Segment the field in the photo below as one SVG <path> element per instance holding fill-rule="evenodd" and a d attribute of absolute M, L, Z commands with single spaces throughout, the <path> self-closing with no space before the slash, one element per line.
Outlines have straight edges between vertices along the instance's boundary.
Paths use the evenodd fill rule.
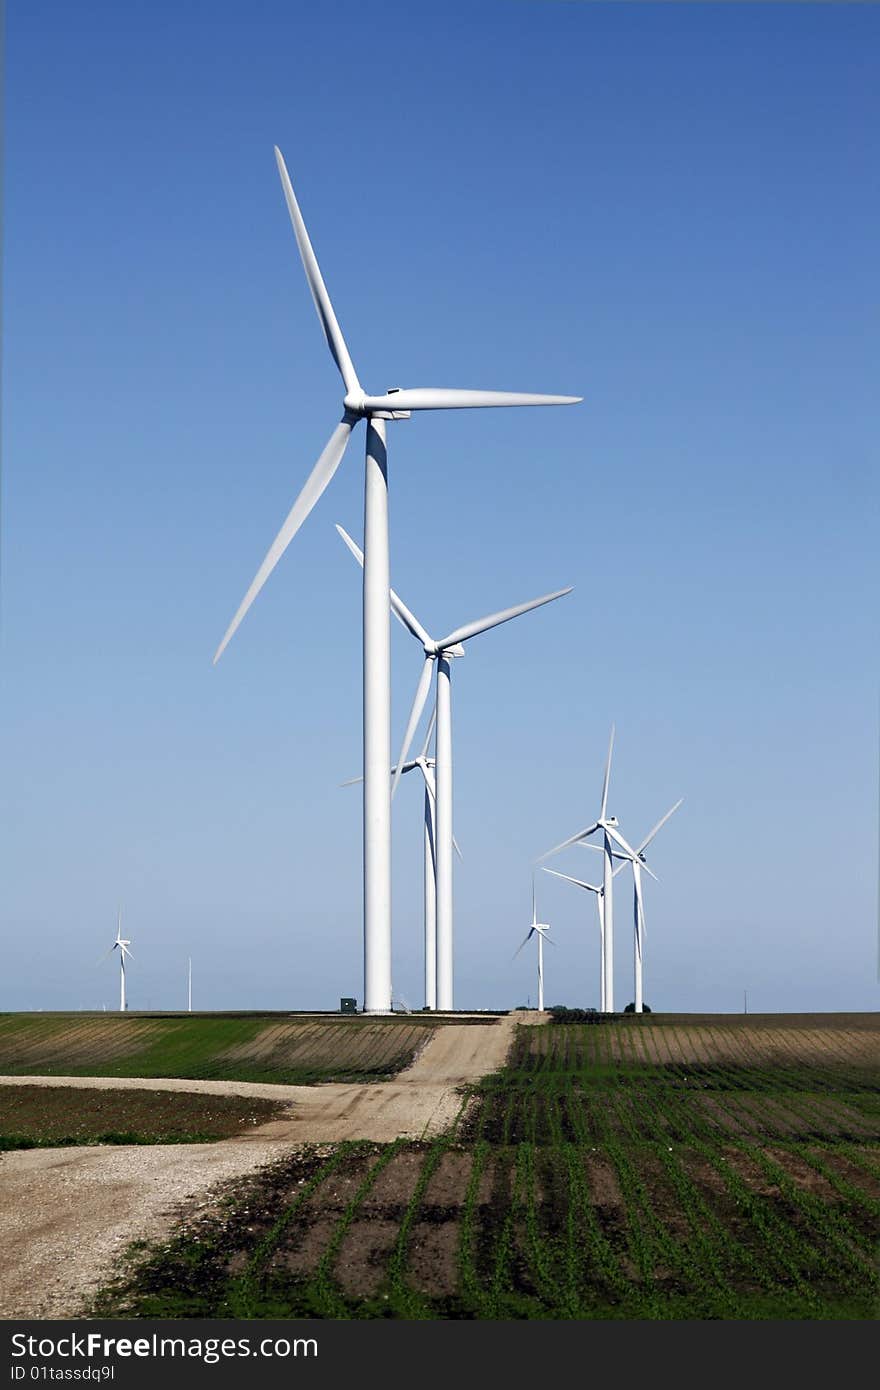
<path fill-rule="evenodd" d="M 455 1129 L 431 1143 L 351 1143 L 308 1147 L 231 1190 L 227 1205 L 182 1227 L 170 1243 L 144 1253 L 95 1306 L 103 1316 L 238 1317 L 865 1319 L 878 1316 L 880 1213 L 880 1086 L 877 1016 L 738 1018 L 721 1016 L 519 1028 L 507 1066 L 470 1089 Z"/>
<path fill-rule="evenodd" d="M 209 1142 L 231 1137 L 276 1118 L 286 1107 L 274 1101 L 233 1096 L 211 1096 L 143 1090 L 75 1090 L 69 1087 L 0 1086 L 0 1152 L 25 1148 L 94 1144 L 153 1144 Z"/>
<path fill-rule="evenodd" d="M 0 1075 L 91 1076 L 253 1081 L 282 1084 L 310 1084 L 323 1081 L 365 1081 L 386 1079 L 406 1067 L 437 1025 L 436 1021 L 411 1015 L 375 1022 L 362 1018 L 315 1019 L 290 1017 L 199 1015 L 146 1016 L 119 1014 L 0 1014 Z"/>

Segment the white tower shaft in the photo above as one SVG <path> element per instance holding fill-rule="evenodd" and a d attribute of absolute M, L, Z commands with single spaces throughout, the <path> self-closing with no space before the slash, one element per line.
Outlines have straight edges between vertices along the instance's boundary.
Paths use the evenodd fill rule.
<path fill-rule="evenodd" d="M 603 919 L 605 999 L 603 1005 L 603 1012 L 614 1013 L 613 942 L 613 920 L 612 885 L 613 873 L 612 842 L 606 830 L 603 837 L 604 859 L 603 886 Z"/>
<path fill-rule="evenodd" d="M 453 821 L 451 699 L 451 658 L 441 652 L 437 661 L 436 777 L 436 925 L 437 947 L 437 1008 L 450 1011 L 453 1007 Z"/>
<path fill-rule="evenodd" d="M 363 773 L 364 915 L 364 1013 L 390 1013 L 391 1007 L 391 810 L 389 771 L 391 763 L 390 702 L 390 599 L 387 457 L 384 420 L 370 418 L 367 422 L 365 474 L 365 499 L 363 601 Z"/>
<path fill-rule="evenodd" d="M 424 791 L 424 932 L 425 1006 L 432 1011 L 437 1009 L 437 951 L 436 906 L 435 840 L 434 807 L 427 785 Z"/>

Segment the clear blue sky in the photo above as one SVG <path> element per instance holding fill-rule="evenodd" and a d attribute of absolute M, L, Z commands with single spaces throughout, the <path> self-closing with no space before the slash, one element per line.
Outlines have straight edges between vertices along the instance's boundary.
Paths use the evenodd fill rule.
<path fill-rule="evenodd" d="M 2 590 L 2 1008 L 100 1007 L 117 999 L 116 967 L 94 964 L 112 939 L 118 902 L 133 941 L 131 1007 L 180 1007 L 192 952 L 197 1006 L 325 1008 L 362 991 L 360 794 L 336 784 L 360 770 L 360 577 L 332 527 L 362 532 L 362 436 L 215 670 L 210 656 L 337 417 L 341 392 L 305 286 L 271 151 L 282 147 L 350 349 L 365 386 L 452 385 L 583 394 L 571 410 L 430 414 L 390 427 L 393 583 L 428 627 L 439 630 L 569 583 L 571 597 L 474 642 L 455 672 L 456 831 L 466 857 L 456 874 L 456 1002 L 465 1008 L 534 1002 L 533 959 L 511 956 L 529 923 L 530 859 L 595 816 L 609 723 L 619 731 L 610 807 L 634 840 L 681 794 L 686 803 L 657 839 L 647 897 L 646 1000 L 658 1009 L 740 1010 L 745 987 L 754 1011 L 877 1008 L 877 451 L 880 9 L 853 5 L 334 4 L 9 3 L 7 15 Z M 421 1004 L 421 793 L 405 783 L 394 806 L 394 993 Z M 597 1003 L 594 902 L 543 879 L 538 904 L 559 945 L 546 958 L 548 1000 Z M 395 627 L 392 654 L 396 743 L 419 671 L 416 643 Z M 617 894 L 617 1002 L 633 997 L 628 888 Z M 572 849 L 556 865 L 575 874 L 594 858 Z"/>

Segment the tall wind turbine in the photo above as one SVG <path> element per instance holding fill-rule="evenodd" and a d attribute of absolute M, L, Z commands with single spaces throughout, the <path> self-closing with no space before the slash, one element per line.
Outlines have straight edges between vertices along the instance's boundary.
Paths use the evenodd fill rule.
<path fill-rule="evenodd" d="M 437 671 L 436 718 L 436 844 L 437 1006 L 440 1010 L 453 1010 L 453 864 L 451 680 L 452 659 L 466 655 L 463 644 L 478 635 L 571 592 L 568 587 L 465 624 L 438 640 L 434 640 L 392 588 L 389 593 L 391 606 L 395 614 L 423 648 L 424 660 L 391 786 L 391 795 L 395 793 L 410 746 L 428 697 L 434 665 Z M 361 565 L 365 562 L 361 550 L 340 525 L 336 526 L 340 536 Z"/>
<path fill-rule="evenodd" d="M 120 1011 L 125 1012 L 127 1007 L 126 1000 L 125 965 L 126 957 L 132 955 L 129 949 L 131 939 L 122 939 L 121 934 L 121 908 L 118 914 L 116 939 L 102 958 L 102 961 L 108 959 L 113 952 L 118 949 L 120 953 Z"/>
<path fill-rule="evenodd" d="M 436 789 L 434 774 L 435 758 L 428 753 L 436 719 L 436 709 L 429 721 L 420 755 L 402 765 L 402 776 L 417 769 L 421 771 L 424 784 L 424 941 L 425 1007 L 430 1010 L 437 1009 L 436 966 Z M 342 786 L 358 784 L 363 779 L 359 777 L 344 782 Z M 462 857 L 458 843 L 453 835 L 453 847 L 458 856 Z M 395 776 L 396 768 L 391 768 L 391 775 Z"/>
<path fill-rule="evenodd" d="M 187 1008 L 188 1013 L 192 1011 L 192 961 L 191 956 L 188 959 L 187 992 L 187 997 L 188 1001 Z"/>
<path fill-rule="evenodd" d="M 535 884 L 533 874 L 532 881 L 532 922 L 527 935 L 514 954 L 513 960 L 526 945 L 533 936 L 537 936 L 538 950 L 538 1010 L 543 1012 L 544 1006 L 543 971 L 543 948 L 546 934 L 550 929 L 550 924 L 537 922 Z M 547 938 L 550 945 L 555 944 Z"/>
<path fill-rule="evenodd" d="M 581 397 L 438 388 L 390 389 L 383 395 L 367 395 L 361 385 L 333 309 L 282 155 L 276 146 L 275 155 L 288 210 L 311 294 L 328 347 L 344 384 L 342 416 L 265 557 L 214 656 L 215 664 L 279 559 L 327 487 L 340 464 L 354 426 L 363 418 L 366 422 L 364 531 L 366 558 L 363 581 L 363 660 L 364 1012 L 385 1013 L 391 1012 L 391 845 L 389 768 L 391 764 L 390 735 L 390 672 L 388 494 L 386 422 L 408 418 L 413 411 L 485 407 L 575 404 Z"/>
<path fill-rule="evenodd" d="M 645 862 L 644 851 L 662 827 L 683 802 L 681 797 L 664 815 L 635 850 L 631 853 L 622 853 L 615 851 L 614 858 L 624 861 L 618 867 L 623 868 L 628 861 L 632 867 L 634 895 L 633 901 L 634 921 L 634 1007 L 636 1013 L 643 1013 L 643 965 L 644 931 L 645 926 L 643 889 L 641 873 L 643 869 L 656 878 Z"/>
<path fill-rule="evenodd" d="M 613 843 L 631 855 L 635 853 L 619 833 L 617 817 L 607 815 L 607 807 L 611 764 L 615 730 L 612 726 L 603 780 L 600 815 L 595 822 L 541 855 L 538 862 L 598 832 L 602 833 L 602 846 L 604 855 L 602 932 L 604 945 L 603 956 L 604 1002 L 602 1012 L 614 1013 L 613 938 L 613 897 L 612 880 L 614 875 L 613 854 Z"/>

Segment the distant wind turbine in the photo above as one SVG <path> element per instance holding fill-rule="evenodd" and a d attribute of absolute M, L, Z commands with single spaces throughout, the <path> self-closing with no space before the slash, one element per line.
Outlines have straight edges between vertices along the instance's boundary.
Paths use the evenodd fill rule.
<path fill-rule="evenodd" d="M 451 680 L 452 658 L 465 656 L 464 643 L 474 637 L 571 592 L 568 587 L 465 624 L 439 640 L 434 640 L 393 589 L 388 592 L 393 612 L 423 648 L 424 660 L 391 786 L 391 796 L 395 793 L 410 746 L 427 700 L 435 662 L 437 668 L 435 769 L 436 781 L 436 838 L 435 842 L 437 950 L 437 1005 L 440 1010 L 453 1010 L 453 866 Z M 335 528 L 355 558 L 363 566 L 363 552 L 340 525 Z"/>
<path fill-rule="evenodd" d="M 645 862 L 644 851 L 662 827 L 683 802 L 681 797 L 662 817 L 636 849 L 633 853 L 622 853 L 615 851 L 613 858 L 623 861 L 621 868 L 628 862 L 632 867 L 634 895 L 633 903 L 634 919 L 634 1005 L 636 1013 L 643 1013 L 643 961 L 645 924 L 642 873 L 642 868 L 656 878 Z"/>
<path fill-rule="evenodd" d="M 482 407 L 567 405 L 577 403 L 581 397 L 441 388 L 390 389 L 377 397 L 364 393 L 332 306 L 282 155 L 276 146 L 275 153 L 281 183 L 308 284 L 324 335 L 344 386 L 342 416 L 260 566 L 214 656 L 215 664 L 290 542 L 331 481 L 341 462 L 353 429 L 362 418 L 366 423 L 364 538 L 366 557 L 363 581 L 363 661 L 364 1011 L 371 1014 L 391 1012 L 391 814 L 388 769 L 391 765 L 390 718 L 389 551 L 386 422 L 410 418 L 411 412 Z M 373 281 L 378 300 L 394 290 Z M 302 432 L 297 419 L 297 443 Z"/>
<path fill-rule="evenodd" d="M 537 936 L 538 952 L 538 1010 L 543 1012 L 544 1006 L 543 963 L 543 948 L 545 939 L 549 940 L 547 944 L 556 945 L 545 936 L 550 929 L 550 924 L 537 922 L 535 885 L 534 874 L 532 880 L 532 922 L 529 930 L 523 941 L 514 954 L 513 960 L 534 936 Z"/>
<path fill-rule="evenodd" d="M 127 1006 L 126 999 L 125 964 L 126 956 L 133 956 L 129 949 L 131 939 L 122 939 L 121 934 L 121 908 L 118 914 L 116 939 L 102 958 L 100 963 L 109 958 L 112 953 L 118 949 L 120 953 L 120 1011 L 126 1011 Z"/>
<path fill-rule="evenodd" d="M 612 755 L 615 731 L 612 725 L 602 789 L 600 815 L 591 825 L 571 836 L 539 857 L 539 862 L 576 843 L 583 841 L 600 830 L 603 837 L 602 847 L 604 856 L 602 922 L 603 957 L 602 964 L 604 985 L 601 993 L 604 997 L 601 1007 L 602 1012 L 614 1013 L 613 926 L 613 900 L 612 880 L 614 875 L 613 848 L 615 844 L 632 856 L 634 852 L 618 831 L 618 819 L 607 814 L 607 806 Z"/>

